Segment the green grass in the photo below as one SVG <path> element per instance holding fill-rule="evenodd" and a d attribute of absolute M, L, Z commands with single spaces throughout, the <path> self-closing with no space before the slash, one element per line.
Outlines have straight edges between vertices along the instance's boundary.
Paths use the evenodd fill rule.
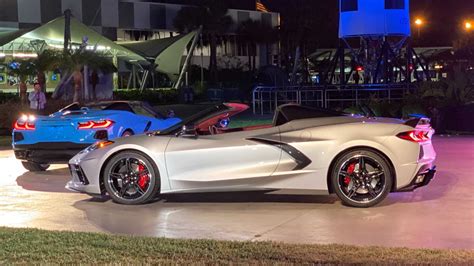
<path fill-rule="evenodd" d="M 236 128 L 252 126 L 259 125 L 272 124 L 272 119 L 255 119 L 243 118 L 241 119 L 231 119 L 231 121 L 229 125 L 230 128 Z"/>
<path fill-rule="evenodd" d="M 32 264 L 44 263 L 79 264 L 147 264 L 168 263 L 193 264 L 228 264 L 232 263 L 243 264 L 273 264 L 277 263 L 292 264 L 339 264 L 343 263 L 398 264 L 428 263 L 433 264 L 474 264 L 474 252 L 462 250 L 437 250 L 375 247 L 360 247 L 345 245 L 298 245 L 269 242 L 240 242 L 205 240 L 185 240 L 158 238 L 119 236 L 94 233 L 81 233 L 50 231 L 31 229 L 22 229 L 0 228 L 0 265 L 13 263 Z"/>
<path fill-rule="evenodd" d="M 0 136 L 0 147 L 9 147 L 11 146 L 12 138 L 11 136 Z"/>

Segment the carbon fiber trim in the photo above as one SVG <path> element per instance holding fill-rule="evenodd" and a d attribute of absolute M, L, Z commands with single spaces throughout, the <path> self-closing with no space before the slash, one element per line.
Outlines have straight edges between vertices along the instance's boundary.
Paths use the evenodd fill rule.
<path fill-rule="evenodd" d="M 253 141 L 265 144 L 274 146 L 279 148 L 293 158 L 297 164 L 292 170 L 294 171 L 303 169 L 307 166 L 312 162 L 309 158 L 300 151 L 294 147 L 288 144 L 272 140 L 265 139 L 259 138 L 248 138 L 247 140 Z"/>

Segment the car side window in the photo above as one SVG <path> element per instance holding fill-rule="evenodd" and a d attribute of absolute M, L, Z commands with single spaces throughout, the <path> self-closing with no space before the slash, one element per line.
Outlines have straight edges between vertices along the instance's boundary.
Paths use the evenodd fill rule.
<path fill-rule="evenodd" d="M 141 106 L 137 105 L 134 105 L 133 108 L 136 114 L 146 116 L 148 117 L 155 118 L 155 115 L 150 112 Z"/>

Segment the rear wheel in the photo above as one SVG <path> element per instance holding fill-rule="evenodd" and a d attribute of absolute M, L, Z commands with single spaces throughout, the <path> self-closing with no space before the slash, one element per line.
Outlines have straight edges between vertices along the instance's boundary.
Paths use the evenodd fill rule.
<path fill-rule="evenodd" d="M 42 164 L 30 161 L 22 161 L 22 164 L 24 168 L 28 170 L 33 172 L 37 172 L 44 171 L 48 169 L 50 165 L 48 164 Z"/>
<path fill-rule="evenodd" d="M 361 149 L 348 152 L 339 158 L 334 165 L 331 176 L 332 180 L 333 189 L 345 205 L 356 207 L 370 207 L 376 205 L 386 198 L 391 188 L 393 180 L 393 176 L 390 169 L 389 162 L 381 155 L 375 151 Z"/>
<path fill-rule="evenodd" d="M 104 170 L 103 177 L 104 184 L 107 192 L 115 202 L 129 205 L 142 204 L 154 199 L 159 192 L 160 183 L 159 173 L 153 161 L 140 152 L 130 151 L 124 151 L 114 156 L 107 164 Z"/>
<path fill-rule="evenodd" d="M 128 137 L 134 135 L 133 131 L 126 129 L 128 130 L 126 130 L 122 133 L 122 137 Z"/>

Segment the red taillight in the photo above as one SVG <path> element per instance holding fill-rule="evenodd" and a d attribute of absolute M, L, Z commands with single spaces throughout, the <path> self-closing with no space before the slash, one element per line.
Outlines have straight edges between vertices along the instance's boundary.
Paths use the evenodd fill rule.
<path fill-rule="evenodd" d="M 78 125 L 78 129 L 91 129 L 106 128 L 110 127 L 114 122 L 110 120 L 102 120 L 98 121 L 93 121 L 79 122 Z"/>
<path fill-rule="evenodd" d="M 14 125 L 14 129 L 17 130 L 35 130 L 35 124 L 31 122 L 22 122 L 16 121 Z"/>
<path fill-rule="evenodd" d="M 419 131 L 413 130 L 415 131 L 411 131 L 403 132 L 398 134 L 397 137 L 410 141 L 419 143 L 420 142 L 424 142 L 430 140 L 429 131 Z"/>

